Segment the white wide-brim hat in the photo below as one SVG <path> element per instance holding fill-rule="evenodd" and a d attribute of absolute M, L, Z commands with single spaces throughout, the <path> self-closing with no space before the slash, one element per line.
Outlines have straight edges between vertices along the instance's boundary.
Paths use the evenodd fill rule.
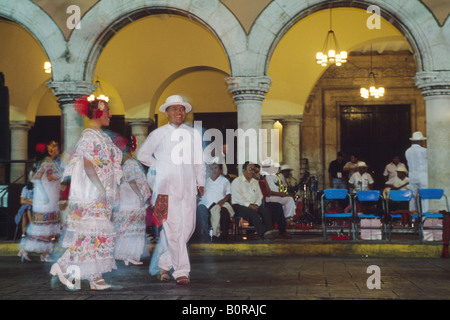
<path fill-rule="evenodd" d="M 289 170 L 294 170 L 288 165 L 283 165 L 280 167 L 280 171 Z"/>
<path fill-rule="evenodd" d="M 360 161 L 357 163 L 357 167 L 369 167 L 367 165 L 364 161 Z"/>
<path fill-rule="evenodd" d="M 427 139 L 428 138 L 424 137 L 421 131 L 416 131 L 416 133 L 415 131 L 410 139 L 412 141 L 423 141 Z"/>
<path fill-rule="evenodd" d="M 175 105 L 181 105 L 185 107 L 186 111 L 186 113 L 188 113 L 192 110 L 192 106 L 187 102 L 184 101 L 182 96 L 178 95 L 172 95 L 167 98 L 165 103 L 164 104 L 160 106 L 159 111 L 162 113 L 164 113 L 168 107 Z"/>

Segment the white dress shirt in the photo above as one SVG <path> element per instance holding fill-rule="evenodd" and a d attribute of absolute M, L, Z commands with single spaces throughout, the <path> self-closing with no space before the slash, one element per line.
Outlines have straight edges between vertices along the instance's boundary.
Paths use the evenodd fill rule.
<path fill-rule="evenodd" d="M 224 175 L 219 175 L 216 180 L 212 180 L 209 176 L 206 180 L 205 188 L 205 192 L 199 204 L 204 204 L 208 209 L 213 203 L 217 203 L 224 198 L 226 195 L 231 194 L 231 185 L 228 179 L 223 176 Z"/>
<path fill-rule="evenodd" d="M 232 204 L 238 204 L 247 207 L 252 204 L 255 204 L 259 206 L 262 204 L 263 195 L 260 189 L 259 182 L 252 178 L 249 182 L 244 176 L 240 176 L 235 178 L 231 184 Z"/>

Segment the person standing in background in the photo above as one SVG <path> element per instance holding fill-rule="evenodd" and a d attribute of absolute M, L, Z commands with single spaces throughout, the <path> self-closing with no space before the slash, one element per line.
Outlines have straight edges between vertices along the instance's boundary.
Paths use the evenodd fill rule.
<path fill-rule="evenodd" d="M 419 189 L 428 188 L 428 178 L 427 155 L 427 149 L 424 147 L 426 139 L 420 131 L 418 131 L 413 133 L 412 137 L 410 139 L 412 144 L 411 147 L 406 150 L 405 155 L 407 162 L 409 170 L 409 188 L 413 191 L 414 197 L 416 197 Z M 411 199 L 409 207 L 411 211 L 417 210 L 415 200 Z M 425 213 L 428 209 L 428 200 L 422 200 L 422 209 Z"/>

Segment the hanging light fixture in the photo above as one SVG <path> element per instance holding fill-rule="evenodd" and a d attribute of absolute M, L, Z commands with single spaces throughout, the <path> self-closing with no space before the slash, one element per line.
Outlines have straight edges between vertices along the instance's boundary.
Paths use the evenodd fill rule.
<path fill-rule="evenodd" d="M 360 94 L 362 98 L 368 99 L 370 97 L 378 98 L 384 96 L 385 91 L 384 87 L 382 87 L 376 88 L 376 81 L 374 72 L 372 70 L 372 46 L 371 44 L 370 61 L 370 69 L 368 82 L 368 86 L 369 90 L 364 87 L 363 86 L 360 90 Z"/>
<path fill-rule="evenodd" d="M 326 66 L 330 64 L 334 64 L 337 66 L 341 66 L 342 64 L 347 62 L 347 51 L 340 51 L 338 45 L 336 37 L 334 32 L 332 29 L 332 21 L 331 6 L 330 8 L 330 29 L 327 34 L 323 47 L 321 52 L 316 52 L 316 62 L 322 66 Z"/>
<path fill-rule="evenodd" d="M 88 101 L 92 101 L 96 99 L 101 100 L 108 102 L 109 102 L 109 97 L 103 94 L 101 89 L 101 85 L 99 79 L 98 81 L 97 79 L 96 84 L 98 87 L 96 91 L 96 92 L 101 93 L 97 96 L 96 96 L 93 94 L 90 95 L 87 99 Z"/>

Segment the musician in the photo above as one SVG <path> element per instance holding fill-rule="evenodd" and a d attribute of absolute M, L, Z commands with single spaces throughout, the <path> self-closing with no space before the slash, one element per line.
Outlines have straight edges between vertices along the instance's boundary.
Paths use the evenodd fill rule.
<path fill-rule="evenodd" d="M 267 175 L 266 180 L 270 189 L 269 196 L 266 197 L 266 202 L 275 202 L 279 203 L 283 206 L 284 214 L 285 218 L 291 218 L 295 216 L 296 205 L 294 199 L 290 196 L 288 192 L 287 185 L 283 184 L 280 172 L 276 173 L 278 174 L 272 175 Z"/>
<path fill-rule="evenodd" d="M 357 164 L 358 171 L 353 174 L 350 178 L 349 183 L 348 183 L 352 193 L 356 193 L 357 191 L 364 190 L 369 190 L 373 189 L 374 181 L 372 177 L 367 171 L 367 166 L 365 162 L 361 161 L 360 160 Z"/>
<path fill-rule="evenodd" d="M 401 166 L 397 168 L 397 175 L 386 182 L 385 186 L 390 189 L 395 190 L 405 190 L 409 189 L 409 179 L 407 176 L 407 170 L 405 166 Z"/>
<path fill-rule="evenodd" d="M 392 178 L 387 181 L 385 185 L 386 187 L 383 192 L 384 197 L 388 197 L 389 190 L 409 190 L 409 179 L 407 176 L 407 170 L 405 166 L 399 166 L 397 169 L 397 176 Z M 409 210 L 409 203 L 390 203 L 390 211 L 401 210 Z"/>

